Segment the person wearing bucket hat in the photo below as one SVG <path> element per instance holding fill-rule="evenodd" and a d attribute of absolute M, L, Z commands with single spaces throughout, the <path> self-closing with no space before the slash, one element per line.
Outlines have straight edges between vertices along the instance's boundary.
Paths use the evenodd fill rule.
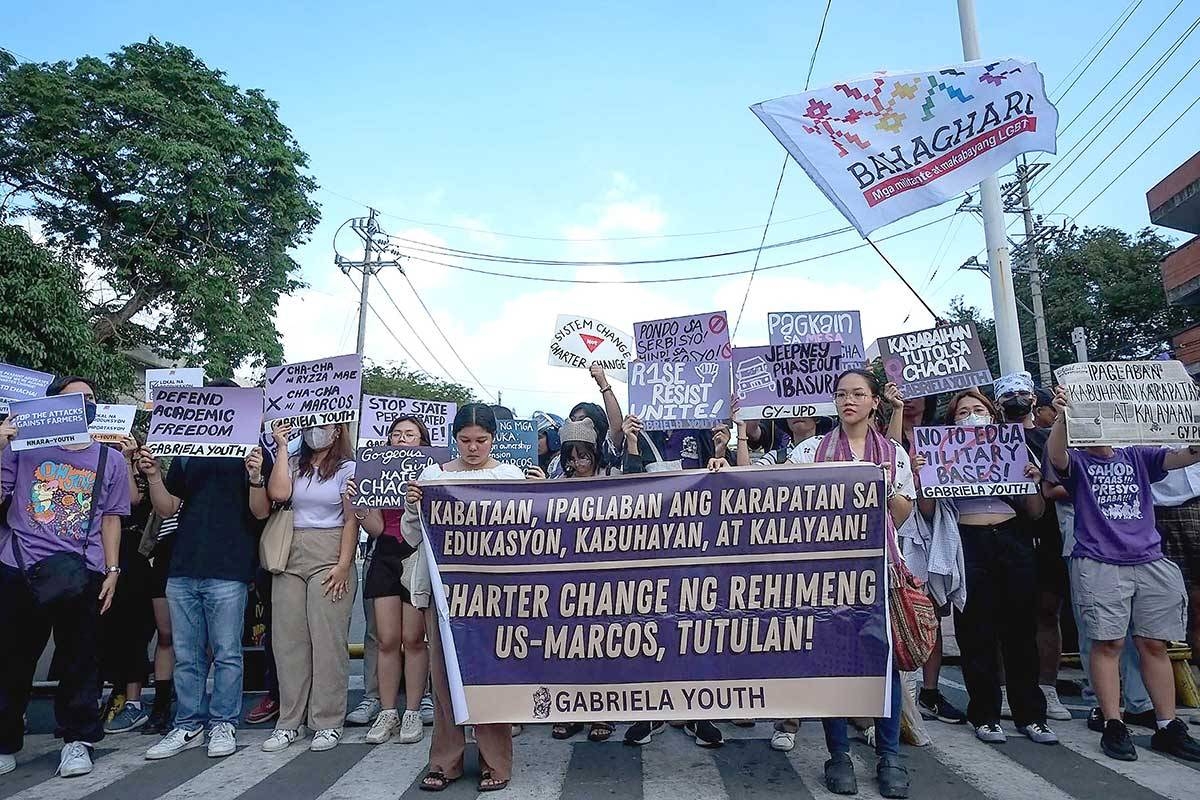
<path fill-rule="evenodd" d="M 534 411 L 531 416 L 536 426 L 538 434 L 538 449 L 539 465 L 548 477 L 555 477 L 562 474 L 561 462 L 559 458 L 559 452 L 561 448 L 561 440 L 559 434 L 559 429 L 564 423 L 563 418 L 555 414 L 541 411 Z"/>

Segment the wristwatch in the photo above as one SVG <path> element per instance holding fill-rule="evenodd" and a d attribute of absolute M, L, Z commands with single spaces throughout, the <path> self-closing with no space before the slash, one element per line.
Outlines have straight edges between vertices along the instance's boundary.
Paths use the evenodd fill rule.
<path fill-rule="evenodd" d="M 107 566 L 105 572 L 106 575 L 115 574 L 120 574 L 122 570 L 120 566 Z"/>

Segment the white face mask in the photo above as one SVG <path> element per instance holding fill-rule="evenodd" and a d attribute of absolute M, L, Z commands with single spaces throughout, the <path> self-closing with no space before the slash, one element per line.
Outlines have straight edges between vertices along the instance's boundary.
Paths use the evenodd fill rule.
<path fill-rule="evenodd" d="M 333 442 L 335 438 L 335 432 L 322 428 L 308 428 L 303 431 L 303 440 L 313 451 L 319 451 L 328 448 Z"/>
<path fill-rule="evenodd" d="M 973 414 L 959 420 L 956 425 L 972 427 L 993 424 L 993 419 L 991 415 L 985 414 Z"/>

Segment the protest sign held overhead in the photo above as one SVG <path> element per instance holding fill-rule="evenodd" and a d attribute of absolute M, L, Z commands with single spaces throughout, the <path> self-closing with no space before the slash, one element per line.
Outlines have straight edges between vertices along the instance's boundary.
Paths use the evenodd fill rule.
<path fill-rule="evenodd" d="M 156 456 L 244 457 L 260 442 L 264 392 L 257 388 L 197 388 L 159 389 L 155 398 L 145 446 Z"/>
<path fill-rule="evenodd" d="M 1024 475 L 1030 461 L 1022 427 L 1017 424 L 997 425 L 918 427 L 914 429 L 914 443 L 917 455 L 925 457 L 926 463 L 919 471 L 921 497 L 944 498 L 1028 495 L 1038 493 L 1038 485 Z"/>
<path fill-rule="evenodd" d="M 390 427 L 398 416 L 414 416 L 425 424 L 430 436 L 430 442 L 432 447 L 446 447 L 449 443 L 449 429 L 457 410 L 457 404 L 452 402 L 370 395 L 363 395 L 361 422 L 359 432 L 359 445 L 386 444 Z"/>
<path fill-rule="evenodd" d="M 448 448 L 438 447 L 406 447 L 368 446 L 357 449 L 354 475 L 358 490 L 354 503 L 355 508 L 377 509 L 400 509 L 404 507 L 407 482 L 416 478 L 428 465 L 445 463 L 451 459 Z"/>
<path fill-rule="evenodd" d="M 188 387 L 199 387 L 204 385 L 205 375 L 203 368 L 166 368 L 164 369 L 147 369 L 145 378 L 144 403 L 146 409 L 152 408 L 155 395 L 158 389 L 163 388 Z"/>
<path fill-rule="evenodd" d="M 635 323 L 635 339 L 637 358 L 649 361 L 698 362 L 728 360 L 733 356 L 726 312 L 721 311 L 659 320 Z"/>
<path fill-rule="evenodd" d="M 457 723 L 880 716 L 885 707 L 891 651 L 885 596 L 884 547 L 886 496 L 880 468 L 872 464 L 843 464 L 562 481 L 426 482 L 420 511 L 432 576 L 441 621 L 446 660 L 460 667 L 451 677 Z"/>
<path fill-rule="evenodd" d="M 726 360 L 701 362 L 639 361 L 629 364 L 629 413 L 639 417 L 646 430 L 671 430 L 687 428 L 710 428 L 717 422 L 728 422 L 731 418 L 731 362 Z"/>
<path fill-rule="evenodd" d="M 596 319 L 575 315 L 559 315 L 549 349 L 549 365 L 587 369 L 595 365 L 601 366 L 612 379 L 625 381 L 627 364 L 635 358 L 633 337 Z"/>
<path fill-rule="evenodd" d="M 538 466 L 538 434 L 536 425 L 532 420 L 522 419 L 496 419 L 497 430 L 493 438 L 491 456 L 499 462 L 506 463 L 525 469 Z M 448 446 L 451 457 L 457 457 L 459 453 L 457 441 L 452 437 Z"/>
<path fill-rule="evenodd" d="M 55 446 L 85 444 L 91 441 L 87 420 L 84 396 L 80 392 L 26 400 L 12 400 L 9 405 L 9 412 L 18 431 L 9 445 L 14 452 Z"/>
<path fill-rule="evenodd" d="M 768 419 L 833 415 L 836 411 L 832 398 L 837 377 L 843 370 L 841 363 L 842 342 L 824 341 L 795 344 L 785 344 L 740 348 L 734 348 L 732 369 L 734 394 L 739 404 L 738 419 Z"/>
<path fill-rule="evenodd" d="M 112 443 L 120 442 L 131 433 L 137 410 L 135 405 L 103 404 L 98 404 L 96 415 L 89 427 L 89 431 L 94 439 L 101 442 Z"/>
<path fill-rule="evenodd" d="M 1057 112 L 1046 96 L 1043 78 L 1035 63 L 1013 59 L 991 62 L 978 61 L 918 72 L 895 73 L 879 72 L 871 77 L 760 103 L 750 107 L 820 189 L 864 237 L 886 224 L 952 199 L 1025 151 L 1056 152 Z"/>
<path fill-rule="evenodd" d="M 902 389 L 906 398 L 913 398 L 990 384 L 993 380 L 980 339 L 973 322 L 966 322 L 885 337 L 878 340 L 879 351 L 887 377 Z"/>
<path fill-rule="evenodd" d="M 865 361 L 865 350 L 861 327 L 860 311 L 809 311 L 805 312 L 768 312 L 768 341 L 772 344 L 791 344 L 815 342 L 842 342 L 841 356 L 843 369 L 860 368 Z"/>
<path fill-rule="evenodd" d="M 9 401 L 40 398 L 44 396 L 47 388 L 53 380 L 53 376 L 47 373 L 7 364 L 0 363 L 0 417 L 8 413 Z"/>
<path fill-rule="evenodd" d="M 266 368 L 266 421 L 274 423 L 285 423 L 294 427 L 307 428 L 331 424 L 352 422 L 358 419 L 361 388 L 361 355 L 351 354 Z"/>
<path fill-rule="evenodd" d="M 1200 390 L 1180 361 L 1153 361 L 1076 363 L 1061 367 L 1055 373 L 1059 384 L 1064 387 L 1071 404 L 1067 411 L 1066 426 L 1069 445 L 1075 447 L 1099 445 L 1179 445 L 1200 443 Z"/>

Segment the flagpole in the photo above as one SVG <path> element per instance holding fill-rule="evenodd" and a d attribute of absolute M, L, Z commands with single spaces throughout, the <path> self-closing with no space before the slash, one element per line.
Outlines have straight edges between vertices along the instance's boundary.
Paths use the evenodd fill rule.
<path fill-rule="evenodd" d="M 993 173 L 979 184 L 982 213 L 988 257 L 988 273 L 990 278 L 1001 374 L 1008 374 L 1025 369 L 1017 314 L 1015 292 L 1006 237 L 1000 190 L 997 178 Z M 967 62 L 981 59 L 974 0 L 957 0 L 963 53 Z"/>

